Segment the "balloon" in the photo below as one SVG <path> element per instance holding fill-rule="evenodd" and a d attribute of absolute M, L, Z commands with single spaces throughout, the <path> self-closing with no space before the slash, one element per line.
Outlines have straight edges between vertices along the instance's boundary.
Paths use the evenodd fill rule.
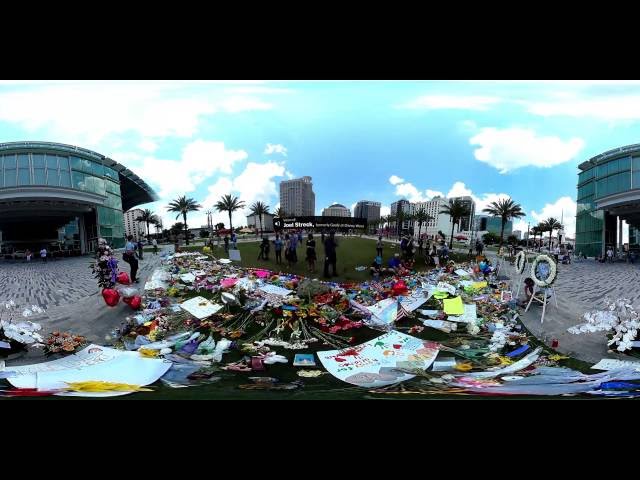
<path fill-rule="evenodd" d="M 407 293 L 408 291 L 407 286 L 404 281 L 400 280 L 393 285 L 392 290 L 394 295 L 402 295 Z"/>
<path fill-rule="evenodd" d="M 141 305 L 141 298 L 139 295 L 135 295 L 130 301 L 129 305 L 135 310 L 139 309 Z"/>
<path fill-rule="evenodd" d="M 104 299 L 106 304 L 111 307 L 115 306 L 119 302 L 120 296 L 120 295 L 117 290 L 113 289 L 106 288 L 102 290 L 102 295 Z"/>
<path fill-rule="evenodd" d="M 121 272 L 117 274 L 117 282 L 121 284 L 128 285 L 131 283 L 129 276 L 126 272 Z"/>

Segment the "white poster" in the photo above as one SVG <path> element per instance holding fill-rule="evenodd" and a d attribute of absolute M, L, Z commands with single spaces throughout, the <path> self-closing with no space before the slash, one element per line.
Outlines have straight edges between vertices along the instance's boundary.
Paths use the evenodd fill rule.
<path fill-rule="evenodd" d="M 236 249 L 230 249 L 229 252 L 229 259 L 233 261 L 237 261 L 240 262 L 241 260 L 241 258 L 240 251 Z"/>
<path fill-rule="evenodd" d="M 52 361 L 29 365 L 7 367 L 6 371 L 15 372 L 15 376 L 6 379 L 16 388 L 37 388 L 43 390 L 57 389 L 66 387 L 66 382 L 90 380 L 99 381 L 105 381 L 138 385 L 148 385 L 154 382 L 163 375 L 171 366 L 171 362 L 158 359 L 144 358 L 137 352 L 124 351 L 93 344 L 72 355 Z M 71 392 L 62 395 L 105 396 L 122 395 L 128 392 Z"/>
<path fill-rule="evenodd" d="M 188 300 L 180 304 L 180 307 L 192 315 L 201 320 L 210 316 L 216 313 L 224 307 L 218 304 L 213 303 L 203 297 L 199 296 Z"/>
<path fill-rule="evenodd" d="M 165 374 L 172 365 L 171 361 L 143 357 L 136 352 L 125 352 L 129 355 L 123 355 L 115 358 L 109 362 L 94 365 L 79 369 L 70 369 L 37 373 L 37 389 L 45 391 L 63 389 L 72 382 L 100 381 L 144 386 L 152 384 Z M 66 392 L 59 394 L 65 396 L 78 396 L 101 397 L 125 395 L 130 392 L 117 392 Z"/>
<path fill-rule="evenodd" d="M 416 376 L 399 370 L 424 369 L 429 367 L 435 359 L 439 350 L 439 344 L 416 338 L 396 331 L 392 331 L 360 345 L 342 350 L 337 350 L 317 352 L 318 357 L 327 371 L 337 378 L 351 384 L 367 388 L 380 387 L 408 380 Z"/>
<path fill-rule="evenodd" d="M 477 310 L 475 302 L 474 304 L 463 304 L 464 309 L 464 313 L 461 315 L 448 315 L 447 320 L 456 322 L 460 322 L 469 323 L 477 321 Z"/>
<path fill-rule="evenodd" d="M 600 370 L 606 370 L 604 371 L 620 369 L 626 368 L 640 369 L 640 361 L 625 361 L 613 359 L 602 359 L 596 364 L 591 367 L 591 369 Z"/>
<path fill-rule="evenodd" d="M 265 293 L 277 295 L 281 296 L 285 296 L 288 295 L 294 291 L 292 290 L 291 290 L 277 286 L 268 284 L 267 285 L 263 285 L 259 287 L 259 290 L 263 291 Z"/>
<path fill-rule="evenodd" d="M 372 315 L 370 319 L 365 320 L 365 323 L 372 325 L 390 325 L 395 321 L 397 314 L 397 300 L 393 298 L 387 298 L 382 300 L 371 306 L 365 307 L 370 311 Z"/>
<path fill-rule="evenodd" d="M 447 292 L 451 294 L 451 295 L 455 295 L 456 291 L 455 287 L 445 282 L 439 282 L 437 285 L 436 289 L 439 291 Z"/>

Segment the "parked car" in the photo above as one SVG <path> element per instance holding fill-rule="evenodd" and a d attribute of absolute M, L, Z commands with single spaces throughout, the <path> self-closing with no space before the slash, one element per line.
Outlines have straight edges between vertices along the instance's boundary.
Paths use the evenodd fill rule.
<path fill-rule="evenodd" d="M 26 257 L 26 252 L 21 250 L 17 250 L 13 252 L 13 257 L 15 260 L 20 259 L 25 259 Z"/>

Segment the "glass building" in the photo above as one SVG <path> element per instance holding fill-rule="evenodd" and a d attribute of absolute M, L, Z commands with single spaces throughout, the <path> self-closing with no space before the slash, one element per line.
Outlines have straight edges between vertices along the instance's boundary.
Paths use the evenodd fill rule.
<path fill-rule="evenodd" d="M 622 221 L 626 220 L 630 227 L 630 249 L 638 248 L 638 229 L 640 225 L 640 143 L 611 150 L 596 156 L 579 165 L 580 172 L 578 176 L 576 226 L 576 251 L 591 256 L 603 255 L 609 245 L 617 251 L 622 247 Z"/>
<path fill-rule="evenodd" d="M 141 179 L 118 162 L 90 150 L 63 144 L 44 142 L 12 142 L 0 144 L 0 238 L 5 248 L 8 244 L 14 249 L 23 250 L 29 248 L 36 251 L 45 246 L 49 248 L 70 251 L 80 254 L 94 251 L 99 237 L 105 238 L 114 248 L 123 247 L 125 233 L 123 212 L 137 205 L 157 200 L 155 192 Z"/>

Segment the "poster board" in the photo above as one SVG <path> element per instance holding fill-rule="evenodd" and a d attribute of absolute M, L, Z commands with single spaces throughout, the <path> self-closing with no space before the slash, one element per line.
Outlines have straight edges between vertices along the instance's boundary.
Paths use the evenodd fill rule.
<path fill-rule="evenodd" d="M 434 362 L 439 350 L 439 344 L 416 338 L 396 331 L 392 331 L 357 346 L 341 350 L 321 351 L 317 355 L 325 369 L 335 377 L 341 380 L 354 385 L 367 388 L 376 388 L 408 380 L 416 376 L 397 369 L 426 369 Z"/>
<path fill-rule="evenodd" d="M 238 249 L 230 249 L 228 255 L 230 260 L 239 262 L 241 261 L 241 257 L 240 252 Z"/>
<path fill-rule="evenodd" d="M 180 307 L 192 315 L 201 320 L 210 316 L 216 313 L 224 307 L 218 304 L 214 304 L 204 297 L 198 296 L 181 303 Z"/>

